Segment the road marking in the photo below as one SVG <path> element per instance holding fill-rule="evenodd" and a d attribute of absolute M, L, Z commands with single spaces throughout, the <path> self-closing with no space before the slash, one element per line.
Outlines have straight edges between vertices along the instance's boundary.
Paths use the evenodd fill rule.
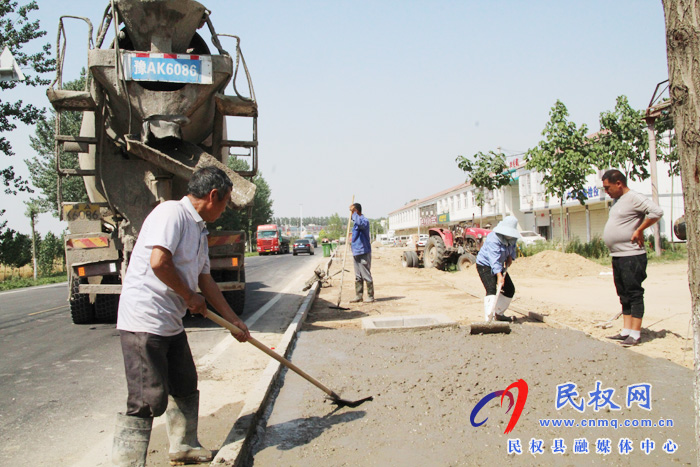
<path fill-rule="evenodd" d="M 59 307 L 35 312 L 28 314 L 28 316 L 31 316 L 47 312 L 53 311 L 64 308 L 66 308 L 70 305 L 64 305 Z"/>

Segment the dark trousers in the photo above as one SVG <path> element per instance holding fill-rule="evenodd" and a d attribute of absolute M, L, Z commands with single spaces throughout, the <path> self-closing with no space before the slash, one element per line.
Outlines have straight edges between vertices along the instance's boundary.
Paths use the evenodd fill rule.
<path fill-rule="evenodd" d="M 477 271 L 484 286 L 486 291 L 486 295 L 496 295 L 497 291 L 497 276 L 493 274 L 490 266 L 485 266 L 477 264 Z M 515 288 L 509 274 L 506 274 L 503 287 L 502 293 L 505 297 L 512 298 L 515 292 Z"/>
<path fill-rule="evenodd" d="M 613 276 L 616 289 L 618 295 L 622 306 L 622 314 L 641 319 L 644 314 L 644 304 L 643 300 L 644 290 L 642 283 L 646 278 L 647 257 L 645 253 L 638 255 L 612 258 Z"/>
<path fill-rule="evenodd" d="M 371 253 L 367 253 L 359 255 L 353 256 L 354 263 L 355 277 L 355 281 L 359 282 L 363 281 L 371 283 L 373 281 L 370 270 L 371 268 Z"/>
<path fill-rule="evenodd" d="M 128 394 L 126 415 L 144 418 L 160 416 L 166 411 L 169 394 L 175 397 L 186 397 L 197 391 L 197 373 L 185 332 L 169 337 L 160 336 L 148 333 L 136 333 L 120 330 L 120 336 L 124 360 Z"/>

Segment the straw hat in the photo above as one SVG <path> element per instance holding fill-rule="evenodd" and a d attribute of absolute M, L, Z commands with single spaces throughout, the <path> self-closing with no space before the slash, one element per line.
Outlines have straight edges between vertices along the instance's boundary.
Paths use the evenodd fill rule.
<path fill-rule="evenodd" d="M 509 237 L 516 238 L 522 238 L 517 228 L 518 221 L 516 217 L 512 216 L 508 216 L 500 221 L 498 225 L 492 230 L 499 234 Z"/>

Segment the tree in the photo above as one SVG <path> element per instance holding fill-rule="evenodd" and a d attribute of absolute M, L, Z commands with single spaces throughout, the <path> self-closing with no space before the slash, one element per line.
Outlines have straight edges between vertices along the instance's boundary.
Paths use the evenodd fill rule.
<path fill-rule="evenodd" d="M 700 464 L 700 374 L 700 177 L 700 131 L 697 124 L 700 119 L 700 84 L 697 79 L 699 72 L 697 59 L 700 55 L 700 5 L 697 1 L 683 0 L 662 0 L 665 16 L 670 95 L 672 100 L 672 111 L 680 161 L 684 197 L 689 270 L 689 286 L 691 295 L 694 342 L 696 441 L 697 464 Z"/>
<path fill-rule="evenodd" d="M 622 95 L 617 98 L 615 110 L 600 113 L 600 130 L 596 143 L 599 147 L 599 160 L 597 164 L 599 169 L 617 168 L 624 172 L 629 179 L 641 181 L 647 179 L 650 175 L 647 169 L 649 160 L 649 138 L 646 125 L 643 119 L 645 112 L 634 110 L 629 104 L 626 96 Z"/>
<path fill-rule="evenodd" d="M 38 120 L 34 136 L 30 136 L 30 145 L 36 152 L 32 159 L 24 160 L 29 170 L 32 183 L 43 195 L 35 199 L 43 212 L 51 212 L 55 217 L 59 217 L 59 212 L 57 192 L 57 177 L 54 147 L 55 140 L 54 129 L 56 119 L 55 112 L 51 111 L 52 116 L 48 120 L 44 115 Z M 86 189 L 82 177 L 66 177 L 62 183 L 62 200 L 72 202 L 88 202 Z M 61 134 L 79 137 L 83 112 L 68 111 L 61 115 Z M 78 155 L 74 153 L 66 153 L 61 150 L 61 167 L 75 169 L 79 168 Z M 79 79 L 64 83 L 63 88 L 69 90 L 85 90 L 86 74 L 84 68 Z"/>
<path fill-rule="evenodd" d="M 34 10 L 38 10 L 37 1 L 32 1 L 18 8 L 18 1 L 7 0 L 0 2 L 0 45 L 8 47 L 20 67 L 25 68 L 29 67 L 39 74 L 54 70 L 55 60 L 48 57 L 51 48 L 48 43 L 44 45 L 41 52 L 30 54 L 23 52 L 22 48 L 28 43 L 45 35 L 45 31 L 40 30 L 39 21 L 29 22 L 29 13 Z M 35 124 L 45 111 L 30 104 L 24 106 L 21 100 L 14 102 L 5 102 L 0 100 L 0 156 L 9 157 L 14 155 L 10 142 L 2 135 L 17 128 L 14 121 L 19 121 L 28 125 Z M 8 164 L 1 164 L 8 166 L 0 170 L 0 174 L 7 194 L 16 194 L 18 190 L 31 192 L 26 180 L 17 177 L 12 166 Z M 49 80 L 25 73 L 25 80 L 21 83 L 28 86 L 48 85 Z M 0 89 L 4 91 L 15 88 L 20 82 L 16 81 L 0 81 Z"/>
<path fill-rule="evenodd" d="M 336 214 L 331 215 L 326 229 L 324 229 L 329 239 L 339 239 L 346 235 L 347 227 L 347 219 L 341 219 L 338 213 L 334 213 Z"/>
<path fill-rule="evenodd" d="M 573 122 L 568 121 L 568 110 L 562 102 L 558 100 L 550 111 L 550 120 L 546 125 L 542 133 L 543 139 L 535 148 L 528 150 L 525 156 L 526 161 L 526 169 L 536 171 L 542 174 L 545 193 L 558 197 L 560 205 L 560 217 L 562 248 L 564 248 L 563 217 L 563 204 L 568 199 L 577 199 L 581 204 L 585 204 L 586 196 L 584 189 L 587 176 L 595 173 L 593 167 L 596 156 L 596 151 L 594 146 L 586 137 L 588 130 L 584 123 L 580 128 Z"/>
<path fill-rule="evenodd" d="M 19 233 L 11 229 L 6 229 L 0 236 L 0 263 L 10 266 L 14 268 L 19 268 L 29 263 L 32 259 L 31 252 L 31 239 L 27 235 Z"/>
<path fill-rule="evenodd" d="M 476 187 L 475 194 L 475 202 L 480 207 L 481 213 L 479 227 L 483 218 L 483 207 L 486 201 L 486 192 L 496 190 L 508 185 L 512 179 L 511 174 L 507 171 L 506 156 L 502 153 L 495 153 L 493 150 L 488 153 L 478 152 L 473 157 L 473 161 L 461 155 L 455 159 L 460 169 L 467 173 L 467 179 L 472 185 Z"/>
<path fill-rule="evenodd" d="M 62 238 L 57 236 L 49 231 L 39 244 L 38 259 L 38 267 L 39 271 L 42 276 L 47 276 L 53 273 L 55 263 L 57 259 L 64 258 L 64 250 Z"/>
<path fill-rule="evenodd" d="M 25 215 L 30 218 L 30 222 L 32 234 L 31 241 L 31 252 L 32 260 L 33 278 L 36 282 L 37 276 L 37 235 L 35 227 L 36 225 L 38 215 L 41 211 L 36 201 L 32 200 L 25 203 L 26 207 Z"/>
<path fill-rule="evenodd" d="M 251 246 L 252 233 L 257 231 L 257 226 L 270 223 L 273 213 L 272 208 L 271 191 L 268 184 L 263 178 L 262 173 L 259 172 L 252 180 L 256 187 L 251 214 L 249 217 L 247 210 L 237 211 L 226 209 L 218 221 L 213 224 L 213 228 L 217 230 L 245 230 Z M 234 158 L 229 158 L 228 165 L 231 170 L 246 171 L 250 170 L 247 162 L 243 160 Z"/>

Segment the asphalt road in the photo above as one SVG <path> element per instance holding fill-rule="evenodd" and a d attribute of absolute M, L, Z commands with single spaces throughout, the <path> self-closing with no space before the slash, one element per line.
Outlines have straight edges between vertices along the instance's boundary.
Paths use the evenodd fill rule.
<path fill-rule="evenodd" d="M 71 320 L 67 297 L 66 283 L 0 293 L 0 444 L 0 465 L 55 465 L 51 459 L 78 457 L 89 448 L 97 426 L 104 426 L 104 418 L 113 419 L 116 413 L 124 408 L 126 389 L 118 333 L 113 324 L 74 325 Z M 300 295 L 287 294 L 290 282 L 319 261 L 319 256 L 290 255 L 246 258 L 246 306 L 242 317 L 253 331 L 266 331 L 286 328 L 301 301 Z M 195 360 L 205 354 L 225 336 L 212 322 L 200 317 L 186 318 L 188 336 Z M 270 311 L 262 314 L 261 309 Z"/>

